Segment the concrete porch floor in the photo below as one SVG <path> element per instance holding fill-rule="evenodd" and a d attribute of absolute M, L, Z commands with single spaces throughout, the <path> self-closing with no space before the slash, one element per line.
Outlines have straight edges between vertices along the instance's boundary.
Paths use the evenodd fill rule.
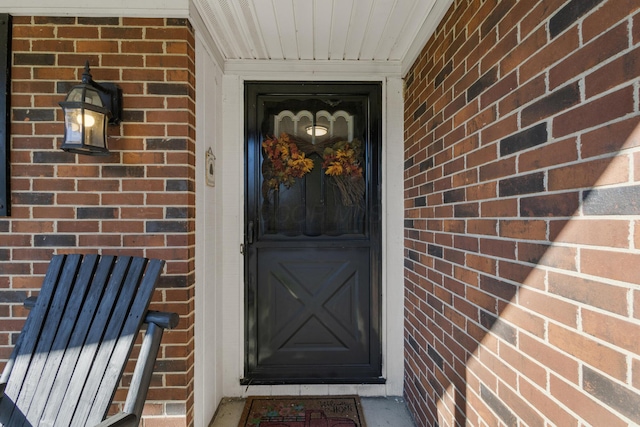
<path fill-rule="evenodd" d="M 399 397 L 360 397 L 362 405 L 365 419 L 368 427 L 414 427 L 415 425 L 403 398 Z M 217 410 L 216 415 L 208 427 L 237 427 L 243 410 L 245 400 L 240 398 L 223 398 Z"/>

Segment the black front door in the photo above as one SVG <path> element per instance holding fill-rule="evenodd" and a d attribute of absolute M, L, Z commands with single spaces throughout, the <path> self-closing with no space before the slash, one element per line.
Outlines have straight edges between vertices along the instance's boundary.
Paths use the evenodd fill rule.
<path fill-rule="evenodd" d="M 245 236 L 246 354 L 244 383 L 260 384 L 289 383 L 364 383 L 381 382 L 380 301 L 380 173 L 381 87 L 377 83 L 268 83 L 248 82 L 245 87 L 246 125 L 246 221 Z"/>

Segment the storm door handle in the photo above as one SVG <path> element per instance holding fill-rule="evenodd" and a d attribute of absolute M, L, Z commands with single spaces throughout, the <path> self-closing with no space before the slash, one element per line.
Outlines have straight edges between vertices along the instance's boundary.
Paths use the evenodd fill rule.
<path fill-rule="evenodd" d="M 248 245 L 253 244 L 254 238 L 254 223 L 253 221 L 249 221 L 248 223 L 247 238 L 247 243 L 250 244 Z"/>

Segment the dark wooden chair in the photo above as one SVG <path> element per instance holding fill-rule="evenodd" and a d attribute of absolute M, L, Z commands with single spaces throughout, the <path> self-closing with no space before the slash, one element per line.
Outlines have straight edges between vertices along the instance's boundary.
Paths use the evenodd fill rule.
<path fill-rule="evenodd" d="M 149 386 L 164 328 L 174 328 L 179 321 L 176 313 L 148 312 L 148 307 L 165 261 L 125 256 L 73 255 L 54 255 L 47 272 L 39 296 L 24 302 L 31 309 L 13 352 L 0 379 L 0 425 L 12 427 L 27 426 L 138 426 Z M 117 388 L 143 322 L 148 324 L 123 410 L 105 420 Z"/>

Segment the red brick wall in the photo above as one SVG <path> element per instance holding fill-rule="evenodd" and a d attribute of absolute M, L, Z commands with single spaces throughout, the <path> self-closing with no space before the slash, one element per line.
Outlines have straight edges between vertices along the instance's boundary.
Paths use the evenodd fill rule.
<path fill-rule="evenodd" d="M 486 425 L 640 425 L 640 2 L 629 0 L 456 0 L 406 77 L 405 130 L 405 182 L 406 396 L 419 426 Z"/>
<path fill-rule="evenodd" d="M 192 420 L 193 388 L 193 329 L 195 180 L 194 176 L 195 100 L 194 33 L 186 20 L 165 19 L 13 17 L 12 111 L 11 134 L 11 217 L 0 219 L 0 359 L 6 360 L 25 317 L 22 300 L 38 290 L 49 259 L 53 253 L 90 252 L 132 254 L 164 259 L 168 262 L 151 308 L 178 312 L 182 316 L 178 329 L 165 333 L 145 413 L 150 416 L 176 416 L 172 425 L 182 425 Z M 63 117 L 58 102 L 63 100 L 70 87 L 80 81 L 83 65 L 88 58 L 95 82 L 116 82 L 124 92 L 124 117 L 121 125 L 109 127 L 111 156 L 104 158 L 72 155 L 59 150 L 63 133 Z M 122 403 L 126 391 L 123 387 L 115 398 Z M 122 382 L 126 386 L 130 372 Z M 153 426 L 150 418 L 144 425 Z"/>

